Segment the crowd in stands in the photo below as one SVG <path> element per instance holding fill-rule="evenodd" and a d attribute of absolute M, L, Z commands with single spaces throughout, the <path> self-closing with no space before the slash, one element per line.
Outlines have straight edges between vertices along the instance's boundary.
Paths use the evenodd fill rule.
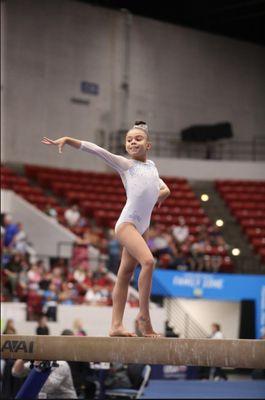
<path fill-rule="evenodd" d="M 149 233 L 149 239 L 148 244 L 156 260 L 156 264 L 157 268 L 206 272 L 233 272 L 233 267 L 231 259 L 229 256 L 229 245 L 225 242 L 220 228 L 216 226 L 198 225 L 196 232 L 191 231 L 183 216 L 179 216 L 176 224 L 169 226 L 165 226 L 158 223 L 152 224 Z M 110 228 L 104 229 L 94 225 L 92 229 L 90 221 L 83 216 L 76 204 L 74 204 L 65 210 L 63 223 L 80 236 L 78 244 L 91 244 L 103 254 L 107 255 L 107 265 L 109 270 L 117 274 L 120 258 L 120 246 L 118 242 L 115 238 L 114 231 Z M 51 207 L 49 213 L 57 212 Z"/>
<path fill-rule="evenodd" d="M 203 225 L 199 226 L 196 236 L 189 232 L 189 228 L 185 223 L 185 219 L 179 216 L 178 225 L 174 225 L 168 228 L 162 228 L 158 225 L 153 225 L 150 230 L 148 244 L 153 254 L 157 261 L 157 268 L 191 271 L 208 272 L 232 272 L 232 265 L 230 257 L 228 255 L 229 247 L 224 240 L 222 233 L 218 227 L 208 227 Z"/>
<path fill-rule="evenodd" d="M 73 206 L 69 221 L 69 226 L 73 227 L 73 220 L 84 225 L 83 234 L 78 236 L 73 248 L 71 260 L 59 259 L 48 263 L 38 259 L 34 248 L 28 240 L 26 231 L 21 222 L 14 222 L 11 214 L 2 215 L 1 236 L 2 255 L 1 260 L 1 271 L 3 283 L 2 301 L 15 300 L 28 302 L 29 319 L 34 318 L 34 314 L 44 312 L 48 315 L 50 319 L 55 319 L 56 304 L 71 304 L 112 305 L 111 293 L 114 283 L 107 272 L 117 273 L 121 254 L 121 247 L 115 237 L 113 229 L 100 227 L 89 223 L 82 218 L 77 208 Z M 227 253 L 229 249 L 223 238 L 222 233 L 218 227 L 198 226 L 197 235 L 191 234 L 183 216 L 178 218 L 178 224 L 170 227 L 162 227 L 158 224 L 153 224 L 150 229 L 148 244 L 155 258 L 157 268 L 191 271 L 216 272 L 233 272 L 231 260 Z M 137 300 L 132 296 L 127 300 L 131 306 L 138 306 Z M 73 218 L 74 213 L 79 214 L 78 218 Z"/>
<path fill-rule="evenodd" d="M 48 260 L 38 260 L 33 247 L 25 239 L 25 247 L 20 246 L 17 238 L 20 234 L 21 223 L 13 222 L 11 214 L 2 215 L 1 236 L 1 268 L 2 286 L 1 301 L 22 301 L 27 303 L 28 319 L 34 319 L 41 313 L 45 313 L 50 320 L 56 320 L 56 310 L 57 304 L 66 304 L 111 305 L 112 301 L 111 295 L 114 284 L 113 279 L 110 279 L 103 252 L 103 248 L 107 249 L 107 240 L 100 240 L 101 230 L 95 228 L 93 232 L 88 230 L 82 238 L 78 239 L 73 248 L 73 255 L 70 260 L 59 258 Z M 138 305 L 137 300 L 131 295 L 127 302 L 132 306 Z M 28 236 L 24 232 L 23 239 Z M 89 258 L 89 253 L 93 254 Z"/>
<path fill-rule="evenodd" d="M 156 260 L 156 264 L 157 268 L 193 271 L 208 272 L 233 272 L 233 266 L 232 261 L 229 255 L 229 246 L 225 241 L 220 228 L 216 226 L 202 224 L 197 226 L 195 231 L 190 229 L 183 216 L 179 216 L 175 224 L 168 226 L 155 222 L 151 224 L 148 244 Z M 113 229 L 109 228 L 104 229 L 91 224 L 89 220 L 84 217 L 76 204 L 75 204 L 66 209 L 63 223 L 80 236 L 80 243 L 92 243 L 103 254 L 107 255 L 107 260 L 108 269 L 117 274 L 120 257 L 120 247 L 118 242 L 115 238 Z M 75 214 L 75 224 L 71 221 L 67 219 L 66 215 L 72 215 Z"/>

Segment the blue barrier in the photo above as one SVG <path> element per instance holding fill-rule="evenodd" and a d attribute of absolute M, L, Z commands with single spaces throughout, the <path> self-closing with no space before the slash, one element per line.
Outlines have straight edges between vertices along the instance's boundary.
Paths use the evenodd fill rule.
<path fill-rule="evenodd" d="M 51 362 L 47 361 L 46 362 L 42 362 L 37 366 L 33 366 L 27 378 L 20 389 L 15 398 L 21 400 L 36 399 L 43 386 L 47 380 L 49 376 L 52 371 L 52 367 Z M 52 364 L 56 366 L 58 364 Z"/>

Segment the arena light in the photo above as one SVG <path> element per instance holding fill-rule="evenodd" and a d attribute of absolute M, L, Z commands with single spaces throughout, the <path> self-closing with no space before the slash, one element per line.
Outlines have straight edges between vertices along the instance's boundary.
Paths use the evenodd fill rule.
<path fill-rule="evenodd" d="M 218 219 L 217 221 L 216 219 L 216 226 L 221 227 L 224 225 L 224 221 L 222 219 Z"/>
<path fill-rule="evenodd" d="M 240 254 L 240 249 L 236 248 L 233 248 L 232 251 L 232 255 L 235 256 L 239 256 Z"/>
<path fill-rule="evenodd" d="M 202 194 L 201 196 L 201 200 L 205 202 L 207 202 L 209 200 L 209 196 L 206 194 Z"/>

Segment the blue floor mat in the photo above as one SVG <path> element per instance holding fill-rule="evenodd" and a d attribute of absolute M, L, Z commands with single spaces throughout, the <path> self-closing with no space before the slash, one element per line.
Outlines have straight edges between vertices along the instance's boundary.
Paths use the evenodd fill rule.
<path fill-rule="evenodd" d="M 265 380 L 247 380 L 225 381 L 183 380 L 150 380 L 148 385 L 145 390 L 142 399 L 222 399 L 265 399 Z"/>

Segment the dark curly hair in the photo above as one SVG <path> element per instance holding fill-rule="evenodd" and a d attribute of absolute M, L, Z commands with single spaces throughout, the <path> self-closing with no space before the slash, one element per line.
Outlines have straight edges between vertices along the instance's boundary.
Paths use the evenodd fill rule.
<path fill-rule="evenodd" d="M 148 124 L 144 121 L 135 121 L 135 123 L 133 124 L 138 125 L 142 125 L 142 124 L 146 125 Z"/>

